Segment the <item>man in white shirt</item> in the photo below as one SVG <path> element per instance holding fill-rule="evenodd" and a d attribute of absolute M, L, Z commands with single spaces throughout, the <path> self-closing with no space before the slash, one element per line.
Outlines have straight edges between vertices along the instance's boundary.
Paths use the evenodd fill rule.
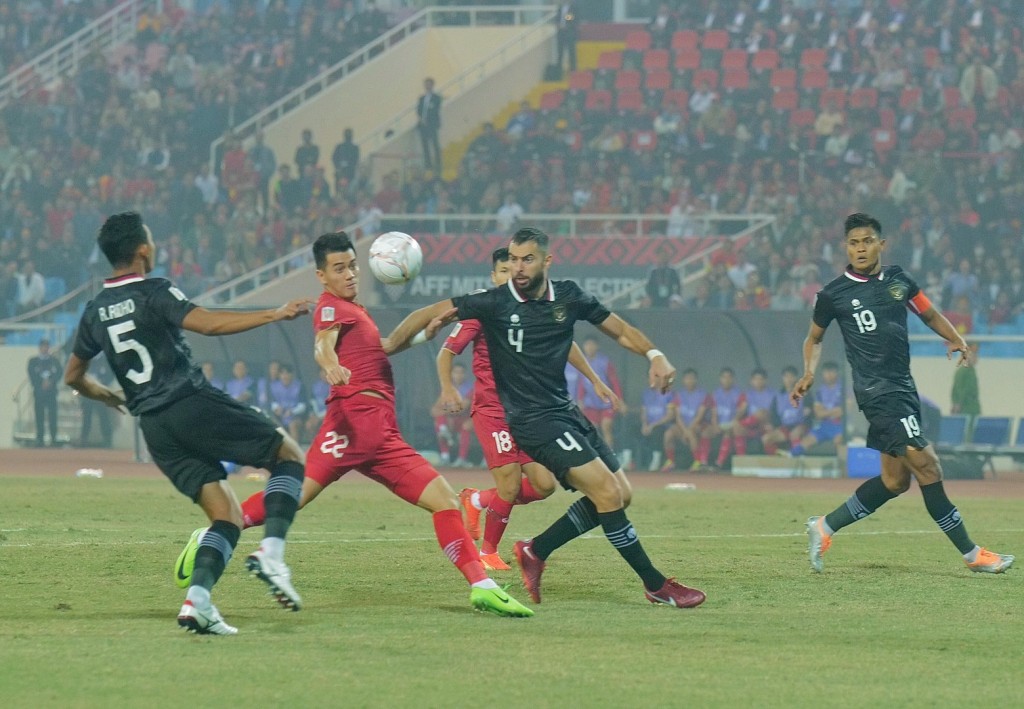
<path fill-rule="evenodd" d="M 499 230 L 506 233 L 511 233 L 515 224 L 519 221 L 520 217 L 524 214 L 524 209 L 517 203 L 514 194 L 507 194 L 504 203 L 497 211 L 497 225 Z"/>
<path fill-rule="evenodd" d="M 45 282 L 43 276 L 35 270 L 34 263 L 30 258 L 24 262 L 22 272 L 17 275 L 17 304 L 19 312 L 26 312 L 34 309 L 44 304 L 45 294 Z"/>

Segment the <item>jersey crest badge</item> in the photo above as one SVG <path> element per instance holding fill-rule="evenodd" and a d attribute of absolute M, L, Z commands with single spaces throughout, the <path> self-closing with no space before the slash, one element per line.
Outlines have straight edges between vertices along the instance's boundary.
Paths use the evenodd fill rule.
<path fill-rule="evenodd" d="M 909 290 L 906 285 L 896 282 L 898 283 L 891 283 L 888 287 L 888 291 L 894 300 L 901 301 L 905 299 Z"/>
<path fill-rule="evenodd" d="M 327 322 L 335 320 L 335 308 L 332 306 L 327 306 L 321 309 L 321 320 Z"/>
<path fill-rule="evenodd" d="M 567 317 L 567 307 L 563 304 L 557 304 L 552 307 L 552 312 L 555 322 L 560 323 L 564 322 Z"/>

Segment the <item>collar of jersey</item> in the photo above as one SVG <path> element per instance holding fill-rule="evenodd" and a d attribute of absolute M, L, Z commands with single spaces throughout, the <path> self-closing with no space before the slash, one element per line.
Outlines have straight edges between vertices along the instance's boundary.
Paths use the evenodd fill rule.
<path fill-rule="evenodd" d="M 848 279 L 862 283 L 868 282 L 872 278 L 855 273 L 852 269 L 852 265 L 848 265 L 845 274 Z M 877 279 L 881 281 L 884 277 L 884 269 L 878 273 Z"/>
<path fill-rule="evenodd" d="M 522 295 L 515 286 L 511 278 L 507 283 L 508 288 L 515 299 L 519 302 L 527 302 L 529 299 L 522 296 Z M 548 279 L 546 292 L 544 296 L 537 300 L 543 300 L 554 301 L 555 299 L 552 280 Z"/>
<path fill-rule="evenodd" d="M 106 279 L 102 287 L 107 288 L 112 288 L 124 285 L 143 281 L 145 278 L 137 274 L 125 274 L 127 275 Z"/>

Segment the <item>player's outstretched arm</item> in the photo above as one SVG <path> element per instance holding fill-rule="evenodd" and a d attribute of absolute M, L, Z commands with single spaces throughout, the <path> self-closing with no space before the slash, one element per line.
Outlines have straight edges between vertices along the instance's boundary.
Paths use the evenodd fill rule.
<path fill-rule="evenodd" d="M 65 371 L 64 380 L 66 384 L 80 394 L 123 412 L 122 406 L 125 402 L 123 396 L 107 387 L 88 374 L 89 361 L 81 359 L 77 355 L 71 354 Z"/>
<path fill-rule="evenodd" d="M 326 380 L 332 385 L 344 385 L 348 383 L 352 373 L 340 364 L 337 354 L 336 347 L 340 331 L 338 326 L 317 331 L 314 346 L 314 358 L 324 373 Z"/>
<path fill-rule="evenodd" d="M 612 389 L 602 381 L 579 346 L 573 341 L 568 358 L 569 363 L 589 380 L 593 384 L 595 392 L 602 400 L 618 409 L 621 405 L 620 399 Z"/>
<path fill-rule="evenodd" d="M 969 348 L 963 337 L 942 313 L 932 306 L 921 313 L 920 317 L 924 323 L 946 341 L 947 351 L 947 358 L 952 359 L 953 352 L 960 352 L 960 357 L 957 362 L 957 366 L 972 366 L 971 353 Z"/>
<path fill-rule="evenodd" d="M 455 321 L 457 312 L 451 300 L 451 298 L 417 310 L 408 315 L 387 337 L 382 338 L 382 346 L 386 354 L 390 355 L 402 351 L 410 346 L 412 339 L 419 333 L 424 330 L 436 319 L 440 319 L 440 327 Z"/>
<path fill-rule="evenodd" d="M 819 363 L 821 355 L 821 344 L 826 330 L 812 320 L 807 336 L 803 343 L 803 351 L 804 373 L 794 386 L 789 396 L 791 404 L 795 407 L 799 407 L 801 401 L 813 385 L 815 372 Z"/>
<path fill-rule="evenodd" d="M 441 412 L 447 414 L 461 412 L 466 404 L 453 383 L 451 374 L 455 353 L 443 346 L 436 357 L 436 368 L 441 390 L 437 405 Z"/>
<path fill-rule="evenodd" d="M 200 307 L 195 308 L 186 315 L 182 323 L 184 329 L 204 335 L 213 336 L 241 333 L 276 321 L 290 320 L 309 313 L 314 301 L 304 298 L 290 301 L 277 308 L 254 311 L 211 310 Z"/>
<path fill-rule="evenodd" d="M 661 351 L 656 349 L 648 337 L 637 328 L 627 323 L 613 312 L 597 327 L 624 348 L 637 354 L 644 355 L 650 360 L 649 375 L 649 387 L 665 392 L 672 386 L 675 375 L 675 368 Z"/>

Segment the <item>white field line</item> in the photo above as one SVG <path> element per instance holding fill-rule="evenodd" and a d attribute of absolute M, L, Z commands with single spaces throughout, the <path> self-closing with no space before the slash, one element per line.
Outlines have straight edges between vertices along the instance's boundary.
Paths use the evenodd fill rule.
<path fill-rule="evenodd" d="M 147 540 L 129 541 L 114 540 L 106 541 L 94 541 L 40 542 L 0 542 L 0 548 L 14 548 L 37 547 L 58 548 L 87 546 L 110 547 L 142 546 L 163 544 L 168 542 Z M 699 535 L 664 535 L 652 534 L 642 535 L 642 539 L 711 540 L 736 539 L 783 539 L 804 537 L 806 532 L 786 532 L 782 533 Z M 371 538 L 301 539 L 289 538 L 288 544 L 364 544 L 420 542 L 436 542 L 436 537 L 377 537 Z M 872 531 L 849 531 L 843 533 L 843 537 L 857 536 L 918 535 L 943 534 L 939 529 L 920 529 L 918 530 Z M 985 534 L 1020 534 L 1024 529 L 1014 529 L 984 529 L 979 531 Z M 604 539 L 604 535 L 586 534 L 578 538 L 589 540 Z M 124 530 L 92 530 L 101 531 L 123 533 Z"/>

